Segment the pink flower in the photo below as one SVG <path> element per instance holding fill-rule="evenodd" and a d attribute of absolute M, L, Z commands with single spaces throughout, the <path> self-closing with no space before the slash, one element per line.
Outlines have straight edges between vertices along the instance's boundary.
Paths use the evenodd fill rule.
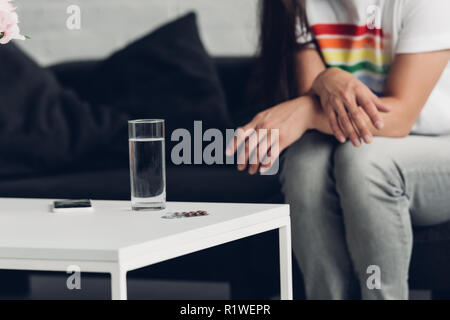
<path fill-rule="evenodd" d="M 18 16 L 15 10 L 16 8 L 11 4 L 11 0 L 0 0 L 0 44 L 5 44 L 14 39 L 25 40 L 24 36 L 20 34 L 20 30 L 18 26 Z"/>

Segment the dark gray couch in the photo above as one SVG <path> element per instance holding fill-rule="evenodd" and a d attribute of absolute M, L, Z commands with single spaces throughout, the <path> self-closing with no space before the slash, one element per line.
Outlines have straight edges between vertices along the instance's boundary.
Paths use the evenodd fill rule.
<path fill-rule="evenodd" d="M 233 298 L 267 298 L 276 293 L 278 289 L 277 235 L 275 231 L 201 252 L 130 273 L 130 277 L 142 277 L 184 279 L 225 280 L 231 282 Z M 168 200 L 187 201 L 254 202 L 266 203 L 283 201 L 277 176 L 252 176 L 239 172 L 232 166 L 209 167 L 201 166 L 178 167 L 168 165 L 167 172 Z M 62 173 L 55 173 L 0 181 L 0 197 L 75 198 L 108 199 L 129 200 L 129 175 L 127 167 L 110 165 L 105 169 L 92 168 L 81 166 Z M 416 228 L 414 234 L 414 246 L 410 276 L 411 288 L 432 290 L 435 298 L 445 298 L 450 289 L 450 223 L 427 228 Z M 225 90 L 230 111 L 237 124 L 247 119 L 257 108 L 251 107 L 257 99 L 254 95 L 257 84 L 252 80 L 253 58 L 216 58 L 217 67 Z M 96 63 L 91 61 L 65 64 L 51 67 L 63 84 L 75 88 L 82 88 L 84 73 Z M 301 273 L 294 267 L 296 298 L 302 298 Z M 8 273 L 7 278 L 12 281 L 12 274 Z"/>

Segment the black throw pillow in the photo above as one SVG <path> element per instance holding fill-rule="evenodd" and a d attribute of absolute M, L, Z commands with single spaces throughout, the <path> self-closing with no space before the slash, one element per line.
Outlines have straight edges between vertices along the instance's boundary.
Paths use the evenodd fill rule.
<path fill-rule="evenodd" d="M 206 51 L 200 39 L 194 12 L 189 14 L 163 26 L 146 36 L 129 45 L 98 64 L 93 69 L 89 87 L 91 99 L 96 103 L 112 105 L 129 114 L 131 118 L 149 118 L 166 120 L 166 140 L 170 140 L 170 134 L 174 129 L 181 128 L 192 129 L 194 120 L 203 120 L 203 129 L 210 128 L 222 129 L 231 127 L 230 117 L 227 110 L 225 96 L 213 61 Z"/>
<path fill-rule="evenodd" d="M 79 166 L 90 153 L 97 152 L 112 154 L 124 154 L 123 147 L 118 148 L 117 141 L 123 138 L 125 149 L 127 132 L 126 127 L 128 115 L 104 104 L 93 104 L 81 99 L 73 90 L 62 87 L 53 73 L 37 64 L 12 43 L 5 45 L 0 45 L 0 59 L 2 66 L 0 72 L 0 178 L 25 176 L 33 174 L 63 171 Z M 90 163 L 96 158 L 87 158 Z"/>

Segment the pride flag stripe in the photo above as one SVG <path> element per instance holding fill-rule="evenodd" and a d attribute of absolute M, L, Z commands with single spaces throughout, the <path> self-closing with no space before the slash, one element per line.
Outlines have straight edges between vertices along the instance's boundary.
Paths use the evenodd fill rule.
<path fill-rule="evenodd" d="M 389 73 L 390 67 L 390 65 L 377 65 L 372 63 L 368 61 L 364 61 L 359 63 L 351 65 L 341 64 L 333 64 L 327 63 L 328 68 L 329 67 L 334 67 L 342 69 L 350 73 L 355 73 L 362 70 L 366 70 L 372 72 L 372 73 L 381 74 L 385 75 Z"/>
<path fill-rule="evenodd" d="M 334 51 L 322 50 L 322 54 L 324 58 L 327 63 L 338 64 L 345 64 L 349 65 L 367 61 L 377 65 L 389 65 L 391 62 L 391 57 L 389 54 L 376 52 L 372 50 L 368 49 L 363 49 L 361 50 L 340 50 Z"/>
<path fill-rule="evenodd" d="M 376 39 L 372 37 L 364 37 L 358 40 L 350 38 L 317 38 L 317 41 L 321 49 L 344 49 L 348 50 L 361 49 L 368 49 L 383 50 L 384 46 L 383 42 Z"/>
<path fill-rule="evenodd" d="M 330 35 L 344 35 L 359 36 L 367 34 L 371 34 L 376 36 L 383 37 L 383 33 L 382 29 L 375 28 L 370 30 L 366 25 L 362 26 L 353 25 L 349 24 L 316 24 L 311 27 L 313 32 L 316 36 L 325 34 Z"/>

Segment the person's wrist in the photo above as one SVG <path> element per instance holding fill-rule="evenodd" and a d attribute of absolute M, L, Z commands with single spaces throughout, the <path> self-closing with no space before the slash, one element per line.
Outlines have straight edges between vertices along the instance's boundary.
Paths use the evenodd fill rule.
<path fill-rule="evenodd" d="M 311 89 L 312 93 L 316 94 L 316 95 L 320 96 L 324 88 L 324 77 L 325 79 L 331 70 L 332 72 L 334 68 L 327 68 L 325 69 L 319 73 L 313 82 Z"/>
<path fill-rule="evenodd" d="M 300 104 L 302 105 L 302 109 L 304 110 L 303 118 L 306 123 L 307 129 L 308 130 L 316 129 L 317 127 L 317 123 L 319 114 L 317 108 L 318 102 L 318 98 L 316 95 L 312 94 L 308 94 L 300 98 Z"/>
<path fill-rule="evenodd" d="M 319 73 L 313 82 L 311 88 L 310 92 L 313 94 L 320 95 L 322 84 L 322 82 L 321 84 L 323 73 L 327 70 L 325 70 L 320 73 Z"/>

